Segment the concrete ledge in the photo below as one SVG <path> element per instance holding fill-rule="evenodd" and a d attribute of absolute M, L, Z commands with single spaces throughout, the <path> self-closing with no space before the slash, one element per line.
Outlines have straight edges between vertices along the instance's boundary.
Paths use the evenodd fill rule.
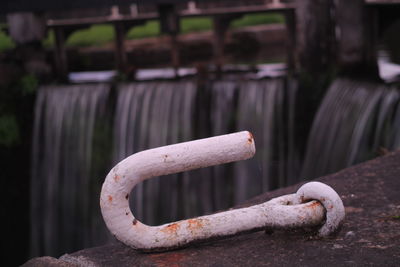
<path fill-rule="evenodd" d="M 336 237 L 325 239 L 317 238 L 308 232 L 301 231 L 264 233 L 264 231 L 234 237 L 222 240 L 204 243 L 171 252 L 146 254 L 138 252 L 118 242 L 99 247 L 86 249 L 67 255 L 62 256 L 59 260 L 49 257 L 37 258 L 27 262 L 24 266 L 165 266 L 295 266 L 399 266 L 400 258 L 400 151 L 376 159 L 318 179 L 317 180 L 332 186 L 341 196 L 346 208 L 346 218 L 342 228 Z M 301 184 L 291 186 L 261 195 L 249 201 L 242 206 L 263 202 L 277 196 L 295 192 Z"/>
<path fill-rule="evenodd" d="M 51 267 L 55 266 L 60 267 L 74 267 L 78 265 L 67 262 L 63 261 L 62 260 L 47 256 L 42 257 L 34 258 L 28 261 L 24 264 L 21 266 L 38 267 Z"/>

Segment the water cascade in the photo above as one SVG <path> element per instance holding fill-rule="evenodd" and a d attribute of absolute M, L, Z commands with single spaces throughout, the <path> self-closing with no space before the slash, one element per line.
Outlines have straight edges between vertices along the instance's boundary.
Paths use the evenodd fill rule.
<path fill-rule="evenodd" d="M 297 157 L 293 140 L 294 130 L 294 122 L 295 102 L 297 85 L 295 81 L 290 79 L 285 82 L 280 79 L 267 80 L 269 81 L 259 82 L 250 81 L 241 84 L 239 88 L 237 114 L 236 130 L 250 129 L 254 135 L 257 143 L 257 152 L 255 161 L 239 162 L 235 165 L 234 177 L 236 186 L 235 191 L 235 203 L 241 202 L 255 195 L 294 183 L 297 179 L 296 171 Z"/>
<path fill-rule="evenodd" d="M 359 162 L 365 161 L 378 155 L 378 150 L 394 150 L 400 148 L 400 93 L 395 87 L 346 79 L 337 79 L 329 88 L 316 115 L 309 137 L 302 172 L 302 177 L 310 179 L 334 172 Z"/>
<path fill-rule="evenodd" d="M 95 149 L 94 131 L 103 124 L 99 121 L 100 117 L 105 115 L 110 86 L 105 84 L 91 85 L 51 86 L 40 88 L 36 100 L 32 163 L 31 192 L 31 255 L 58 255 L 104 241 L 106 237 L 103 224 L 99 213 L 98 194 L 101 184 L 100 177 L 96 177 L 93 163 L 100 152 Z"/>
<path fill-rule="evenodd" d="M 261 193 L 296 181 L 296 167 L 297 157 L 293 142 L 294 112 L 294 102 L 296 91 L 296 82 L 281 78 L 263 80 L 227 80 L 208 82 L 199 87 L 193 80 L 137 82 L 117 85 L 115 89 L 115 102 L 111 96 L 109 85 L 100 84 L 60 86 L 41 88 L 37 97 L 33 157 L 32 198 L 32 255 L 57 255 L 100 244 L 109 238 L 99 214 L 98 196 L 104 177 L 113 164 L 132 154 L 146 149 L 189 140 L 243 130 L 250 130 L 255 136 L 257 151 L 255 159 L 245 162 L 235 163 L 152 179 L 137 186 L 130 199 L 130 204 L 137 218 L 151 225 L 200 215 L 227 208 L 237 203 Z M 110 161 L 103 159 L 108 154 L 112 154 Z M 109 147 L 101 147 L 105 142 Z"/>
<path fill-rule="evenodd" d="M 145 182 L 137 188 L 131 199 L 131 206 L 138 218 L 150 224 L 155 224 L 195 216 L 230 207 L 234 204 L 271 189 L 287 184 L 286 159 L 287 161 L 285 125 L 284 99 L 286 88 L 283 78 L 264 81 L 217 81 L 209 84 L 204 90 L 209 90 L 209 113 L 208 123 L 202 123 L 196 116 L 196 109 L 202 108 L 195 98 L 199 90 L 192 81 L 127 84 L 119 86 L 117 109 L 114 127 L 115 163 L 133 153 L 146 149 L 188 140 L 199 137 L 195 130 L 198 125 L 208 125 L 210 135 L 218 135 L 248 129 L 255 135 L 258 150 L 256 160 L 173 175 Z M 294 90 L 295 86 L 291 86 L 289 90 Z"/>
<path fill-rule="evenodd" d="M 193 139 L 192 125 L 193 121 L 194 103 L 197 88 L 193 82 L 145 82 L 141 83 L 124 84 L 118 87 L 118 96 L 116 114 L 114 124 L 114 160 L 115 164 L 130 155 L 143 150 Z M 183 174 L 176 174 L 162 179 L 156 178 L 138 185 L 131 197 L 131 206 L 141 219 L 150 224 L 154 224 L 162 220 L 178 217 L 178 213 L 183 212 L 177 208 L 183 207 L 177 203 L 184 200 L 178 198 L 180 189 L 187 193 L 194 189 L 189 187 L 188 177 L 182 178 Z M 181 179 L 185 180 L 182 185 Z"/>

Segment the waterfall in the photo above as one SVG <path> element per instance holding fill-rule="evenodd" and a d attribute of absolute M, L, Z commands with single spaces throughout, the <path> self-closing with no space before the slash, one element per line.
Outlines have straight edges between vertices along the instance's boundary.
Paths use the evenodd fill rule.
<path fill-rule="evenodd" d="M 101 177 L 94 177 L 93 160 L 94 156 L 94 132 L 100 118 L 105 112 L 109 91 L 109 85 L 98 84 L 94 85 L 53 86 L 40 88 L 36 99 L 33 144 L 31 188 L 31 256 L 50 255 L 56 256 L 106 240 L 105 231 L 98 230 L 104 228 L 100 215 L 98 200 L 99 186 Z"/>
<path fill-rule="evenodd" d="M 131 154 L 147 149 L 185 141 L 193 139 L 192 127 L 196 87 L 193 82 L 166 82 L 145 82 L 120 85 L 117 90 L 118 96 L 116 114 L 114 124 L 114 160 L 115 164 Z M 150 224 L 155 224 L 162 220 L 167 220 L 171 218 L 177 218 L 183 211 L 178 209 L 182 207 L 179 191 L 183 191 L 189 193 L 192 189 L 187 182 L 188 177 L 181 174 L 174 174 L 162 179 L 154 178 L 136 186 L 131 198 L 131 206 L 136 217 Z"/>
<path fill-rule="evenodd" d="M 213 112 L 212 123 L 214 135 L 223 132 L 249 130 L 255 138 L 257 152 L 253 160 L 238 162 L 233 164 L 233 168 L 221 177 L 216 177 L 215 181 L 221 181 L 218 192 L 232 191 L 229 195 L 233 199 L 229 201 L 226 195 L 222 208 L 226 208 L 267 191 L 291 184 L 297 181 L 298 162 L 298 154 L 294 142 L 294 117 L 297 82 L 289 78 L 276 78 L 264 80 L 220 81 L 216 82 L 212 85 Z M 223 166 L 215 168 L 226 168 Z"/>
<path fill-rule="evenodd" d="M 93 84 L 41 87 L 36 102 L 34 133 L 31 218 L 32 222 L 32 255 L 49 255 L 56 256 L 87 247 L 99 245 L 110 240 L 99 211 L 98 199 L 101 185 L 108 171 L 118 162 L 126 157 L 142 150 L 185 141 L 249 129 L 254 134 L 257 152 L 255 158 L 247 161 L 206 168 L 183 173 L 154 178 L 136 186 L 130 198 L 130 205 L 136 217 L 146 223 L 154 225 L 196 216 L 228 208 L 244 200 L 269 190 L 295 182 L 297 178 L 296 170 L 297 154 L 294 144 L 292 131 L 294 126 L 294 106 L 297 85 L 295 81 L 283 78 L 253 80 L 233 79 L 207 82 L 200 86 L 193 80 L 135 82 L 116 85 L 112 95 L 108 84 Z"/>
<path fill-rule="evenodd" d="M 378 149 L 393 150 L 400 148 L 400 95 L 398 90 L 393 87 L 379 84 L 343 79 L 337 79 L 329 88 L 316 115 L 309 137 L 302 172 L 302 177 L 310 179 L 334 172 L 357 163 L 377 156 Z"/>
<path fill-rule="evenodd" d="M 283 78 L 259 81 L 217 81 L 209 83 L 205 88 L 197 89 L 193 81 L 179 81 L 136 83 L 120 85 L 117 90 L 118 94 L 117 109 L 114 124 L 114 159 L 115 163 L 132 154 L 146 149 L 189 140 L 197 137 L 195 130 L 199 123 L 204 127 L 210 127 L 208 135 L 217 135 L 249 129 L 255 136 L 257 151 L 255 159 L 249 161 L 208 168 L 151 180 L 137 186 L 131 198 L 131 207 L 138 219 L 152 225 L 195 216 L 227 208 L 244 200 L 266 191 L 289 184 L 288 174 L 292 175 L 289 181 L 294 181 L 295 172 L 289 172 L 288 158 L 287 129 L 293 126 L 293 106 L 289 110 L 286 106 L 289 101 L 293 105 L 296 87 L 293 81 L 286 83 Z M 196 99 L 201 90 L 208 90 L 208 97 L 201 104 Z M 196 117 L 196 110 L 209 108 L 208 115 L 201 118 Z M 295 160 L 293 148 L 291 146 L 291 161 Z M 286 118 L 291 113 L 290 121 Z M 202 123 L 205 117 L 208 122 Z"/>
<path fill-rule="evenodd" d="M 254 81 L 243 83 L 239 89 L 239 99 L 237 113 L 237 130 L 243 130 L 247 129 L 251 131 L 255 138 L 257 149 L 256 160 L 244 162 L 238 162 L 235 167 L 234 175 L 235 179 L 235 189 L 234 194 L 236 204 L 258 194 L 271 190 L 279 185 L 284 185 L 285 154 L 283 144 L 285 137 L 283 133 L 284 115 L 283 110 L 284 84 L 282 79 L 276 79 L 268 81 Z"/>

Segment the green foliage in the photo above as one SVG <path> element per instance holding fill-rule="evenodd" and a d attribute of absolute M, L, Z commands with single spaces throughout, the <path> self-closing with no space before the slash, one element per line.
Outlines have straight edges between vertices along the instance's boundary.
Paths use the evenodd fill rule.
<path fill-rule="evenodd" d="M 144 38 L 153 37 L 160 35 L 160 25 L 158 21 L 156 20 L 151 20 L 149 21 L 143 25 L 138 26 L 131 28 L 127 34 L 127 39 L 140 39 Z"/>
<path fill-rule="evenodd" d="M 104 24 L 97 24 L 85 29 L 79 30 L 75 32 L 70 35 L 66 42 L 66 46 L 73 47 L 101 46 L 114 40 L 115 36 L 114 30 L 112 25 Z M 55 38 L 54 31 L 50 30 L 48 33 L 47 37 L 43 42 L 44 47 L 50 48 L 54 46 L 55 42 Z"/>
<path fill-rule="evenodd" d="M 0 89 L 0 146 L 11 147 L 19 144 L 21 140 L 21 124 L 23 124 L 24 116 L 29 115 L 22 111 L 26 108 L 25 104 L 30 102 L 36 92 L 38 81 L 36 77 L 30 74 L 23 76 L 5 87 Z"/>
<path fill-rule="evenodd" d="M 181 33 L 184 34 L 194 32 L 199 32 L 211 30 L 213 25 L 212 24 L 212 19 L 209 17 L 195 17 L 191 18 L 183 18 L 181 21 Z"/>
<path fill-rule="evenodd" d="M 89 46 L 94 45 L 98 46 L 110 42 L 114 40 L 115 33 L 113 28 L 111 25 L 101 24 L 97 24 L 99 25 L 94 25 L 87 29 L 80 30 L 75 32 L 68 38 L 67 42 L 67 46 Z"/>
<path fill-rule="evenodd" d="M 115 37 L 115 33 L 112 25 L 104 24 L 97 24 L 99 25 L 94 25 L 89 28 L 80 30 L 73 33 L 68 39 L 66 43 L 67 46 L 76 46 L 80 47 L 93 46 L 100 46 L 113 41 Z M 239 19 L 233 21 L 230 25 L 234 28 L 256 25 L 275 23 L 284 23 L 284 17 L 279 14 L 261 13 L 259 14 L 254 14 L 246 15 Z M 182 18 L 180 25 L 182 34 L 197 32 L 207 31 L 212 29 L 212 17 L 193 17 L 191 18 Z M 150 20 L 143 25 L 137 26 L 129 30 L 126 36 L 127 39 L 139 39 L 151 37 L 155 37 L 160 35 L 160 25 L 158 20 Z M 14 45 L 10 38 L 5 33 L 0 33 L 0 51 L 14 47 Z M 43 45 L 48 48 L 53 47 L 55 42 L 54 32 L 50 30 L 47 37 L 43 42 Z"/>
<path fill-rule="evenodd" d="M 23 96 L 34 94 L 36 91 L 38 86 L 38 82 L 37 78 L 33 75 L 32 74 L 28 74 L 24 76 L 19 80 L 20 89 L 22 97 Z"/>
<path fill-rule="evenodd" d="M 47 35 L 46 39 L 43 40 L 42 43 L 44 47 L 49 48 L 53 47 L 55 42 L 55 37 L 54 32 L 53 30 L 49 30 L 47 33 Z"/>
<path fill-rule="evenodd" d="M 0 116 L 0 146 L 3 146 L 10 147 L 18 143 L 20 138 L 19 129 L 18 123 L 16 117 L 13 115 L 5 114 Z"/>
<path fill-rule="evenodd" d="M 15 43 L 13 42 L 9 36 L 2 31 L 0 29 L 0 52 L 7 50 L 9 50 L 15 47 Z"/>
<path fill-rule="evenodd" d="M 277 23 L 284 23 L 285 21 L 284 16 L 280 14 L 262 13 L 258 13 L 260 14 L 256 14 L 246 15 L 239 19 L 235 20 L 231 23 L 231 27 L 238 28 L 248 26 Z"/>

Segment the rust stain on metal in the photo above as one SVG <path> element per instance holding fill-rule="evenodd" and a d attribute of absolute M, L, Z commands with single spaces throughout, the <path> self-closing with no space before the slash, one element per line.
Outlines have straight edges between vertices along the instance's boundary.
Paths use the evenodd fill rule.
<path fill-rule="evenodd" d="M 200 219 L 189 219 L 188 222 L 188 228 L 192 231 L 200 229 L 203 227 L 203 221 Z"/>
<path fill-rule="evenodd" d="M 163 232 L 169 234 L 176 234 L 177 230 L 181 227 L 180 226 L 178 223 L 173 223 L 168 225 L 162 229 L 160 230 Z"/>
<path fill-rule="evenodd" d="M 248 141 L 249 144 L 252 144 L 253 142 L 254 137 L 253 136 L 251 132 L 247 132 L 249 133 L 249 137 L 247 141 Z"/>
<path fill-rule="evenodd" d="M 137 221 L 135 217 L 132 222 L 133 225 L 135 226 L 136 225 L 138 221 Z"/>
<path fill-rule="evenodd" d="M 112 202 L 113 198 L 111 195 L 108 195 L 108 201 L 111 202 Z"/>
<path fill-rule="evenodd" d="M 118 182 L 120 180 L 120 176 L 116 174 L 115 173 L 114 180 L 116 182 Z"/>
<path fill-rule="evenodd" d="M 322 204 L 318 203 L 320 202 L 314 201 L 308 206 L 312 209 L 315 209 Z"/>

